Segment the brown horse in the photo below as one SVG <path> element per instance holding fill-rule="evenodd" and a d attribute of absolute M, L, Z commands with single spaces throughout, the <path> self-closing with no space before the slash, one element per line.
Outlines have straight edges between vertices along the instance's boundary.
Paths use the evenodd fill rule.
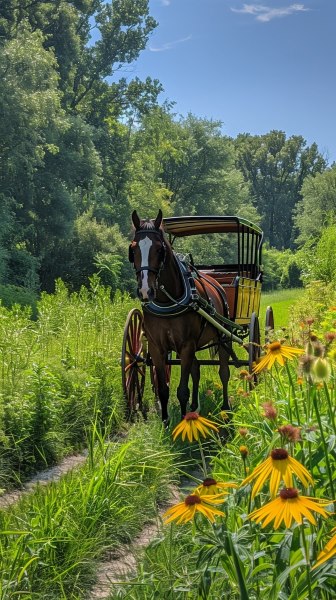
<path fill-rule="evenodd" d="M 186 285 L 179 261 L 164 234 L 162 227 L 162 214 L 161 209 L 155 220 L 140 220 L 135 210 L 132 214 L 132 220 L 135 228 L 134 237 L 129 250 L 129 259 L 134 264 L 138 285 L 138 295 L 143 305 L 145 335 L 148 341 L 148 349 L 156 371 L 158 392 L 162 413 L 162 421 L 168 422 L 168 408 L 169 388 L 166 382 L 166 359 L 168 352 L 174 351 L 179 355 L 181 366 L 181 378 L 176 392 L 180 404 L 182 419 L 186 413 L 190 393 L 188 386 L 189 376 L 192 375 L 193 387 L 191 410 L 196 411 L 198 404 L 198 389 L 200 377 L 200 368 L 195 355 L 196 351 L 214 344 L 218 345 L 219 361 L 219 373 L 223 387 L 223 410 L 229 410 L 228 391 L 228 382 L 230 375 L 228 364 L 229 356 L 228 346 L 223 344 L 220 332 L 185 303 L 186 293 Z M 227 306 L 224 293 L 219 287 L 216 281 L 208 277 L 195 280 L 197 293 L 211 303 L 220 315 L 227 317 Z M 175 303 L 172 299 L 179 299 Z"/>

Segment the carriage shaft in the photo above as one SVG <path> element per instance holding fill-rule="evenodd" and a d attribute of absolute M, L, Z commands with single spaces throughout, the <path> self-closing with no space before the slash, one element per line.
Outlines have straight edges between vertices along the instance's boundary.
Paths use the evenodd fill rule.
<path fill-rule="evenodd" d="M 198 307 L 194 309 L 201 315 L 217 329 L 227 336 L 229 339 L 241 345 L 243 345 L 243 340 L 218 323 L 218 322 L 205 311 L 202 308 Z"/>

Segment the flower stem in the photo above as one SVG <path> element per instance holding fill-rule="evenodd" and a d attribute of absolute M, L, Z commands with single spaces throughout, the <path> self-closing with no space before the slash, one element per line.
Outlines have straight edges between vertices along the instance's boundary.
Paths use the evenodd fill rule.
<path fill-rule="evenodd" d="M 313 392 L 313 398 L 312 398 L 315 411 L 319 427 L 326 463 L 332 497 L 335 498 L 335 494 L 334 490 L 332 474 L 329 458 L 329 455 L 327 445 L 325 438 L 321 419 L 318 406 L 316 391 L 316 388 Z"/>
<path fill-rule="evenodd" d="M 206 461 L 203 449 L 201 440 L 199 438 L 198 441 L 199 447 L 202 463 L 202 465 L 204 476 L 205 479 L 208 476 L 207 469 Z"/>
<path fill-rule="evenodd" d="M 302 540 L 306 565 L 307 580 L 308 588 L 308 600 L 313 600 L 311 581 L 310 567 L 309 554 L 307 540 L 305 535 L 304 524 L 305 523 L 302 523 L 301 528 Z"/>

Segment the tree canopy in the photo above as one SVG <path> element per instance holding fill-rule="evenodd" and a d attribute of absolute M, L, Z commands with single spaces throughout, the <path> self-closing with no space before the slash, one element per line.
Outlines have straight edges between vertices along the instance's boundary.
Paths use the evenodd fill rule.
<path fill-rule="evenodd" d="M 135 208 L 144 216 L 153 216 L 160 207 L 165 215 L 196 214 L 237 214 L 261 223 L 270 246 L 280 249 L 294 247 L 296 237 L 301 244 L 320 231 L 318 223 L 326 224 L 335 207 L 335 168 L 328 169 L 315 143 L 308 147 L 302 136 L 287 137 L 283 131 L 272 131 L 259 137 L 241 133 L 235 140 L 223 134 L 221 122 L 190 115 L 182 117 L 175 114 L 173 102 L 161 101 L 163 89 L 159 79 L 127 79 L 119 76 L 121 68 L 136 61 L 157 24 L 149 13 L 149 0 L 36 0 L 24 3 L 19 0 L 3 0 L 0 5 L 0 72 L 2 84 L 0 90 L 0 283 L 52 290 L 56 278 L 63 277 L 75 290 L 97 270 L 110 285 L 131 289 L 131 280 L 126 258 L 131 213 Z M 195 251 L 206 255 L 207 243 L 190 242 Z"/>

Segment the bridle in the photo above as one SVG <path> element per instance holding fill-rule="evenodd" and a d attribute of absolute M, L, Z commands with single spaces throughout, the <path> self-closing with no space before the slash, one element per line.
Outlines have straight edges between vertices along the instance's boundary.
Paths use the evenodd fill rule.
<path fill-rule="evenodd" d="M 137 270 L 134 263 L 134 253 L 133 249 L 132 244 L 135 240 L 130 244 L 129 249 L 129 262 L 133 264 L 137 276 L 139 274 L 143 271 L 153 272 L 156 276 L 155 283 L 155 287 L 158 288 L 158 280 L 161 272 L 164 266 L 166 258 L 166 245 L 163 236 L 162 232 L 157 230 L 151 229 L 137 229 L 134 235 L 143 234 L 149 235 L 147 234 L 155 235 L 159 236 L 161 243 L 161 247 L 159 251 L 160 255 L 160 260 L 159 267 L 157 268 L 150 267 L 149 265 L 141 267 Z"/>

